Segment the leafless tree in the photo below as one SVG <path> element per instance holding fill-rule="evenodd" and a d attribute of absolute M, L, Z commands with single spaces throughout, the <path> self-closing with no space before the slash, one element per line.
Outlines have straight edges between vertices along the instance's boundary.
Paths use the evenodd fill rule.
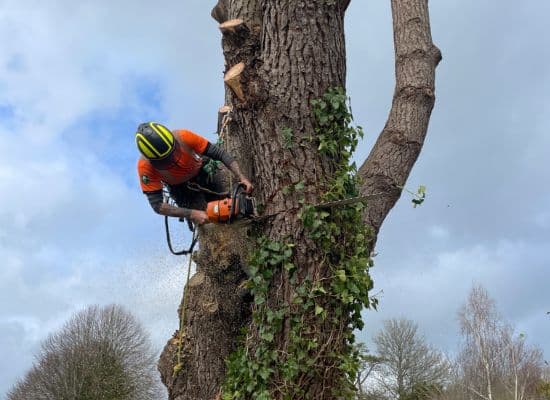
<path fill-rule="evenodd" d="M 74 315 L 59 332 L 53 334 L 42 343 L 41 350 L 34 365 L 22 380 L 15 385 L 8 395 L 8 400 L 132 400 L 155 400 L 159 398 L 160 389 L 155 376 L 155 354 L 151 347 L 148 337 L 139 323 L 132 315 L 117 304 L 104 307 L 92 306 Z"/>
<path fill-rule="evenodd" d="M 540 380 L 537 385 L 537 391 L 536 391 L 538 398 L 537 400 L 550 400 L 550 368 L 549 364 L 545 361 L 545 366 L 542 371 Z"/>
<path fill-rule="evenodd" d="M 479 398 L 493 400 L 496 381 L 498 361 L 498 334 L 503 328 L 500 317 L 497 313 L 494 302 L 489 296 L 486 290 L 480 286 L 475 286 L 471 291 L 465 304 L 459 312 L 459 320 L 461 328 L 461 332 L 465 339 L 465 345 L 460 356 L 460 360 L 467 385 L 467 390 Z"/>
<path fill-rule="evenodd" d="M 377 355 L 381 360 L 380 373 L 376 374 L 377 385 L 384 389 L 390 399 L 403 399 L 412 394 L 428 388 L 441 387 L 449 378 L 450 366 L 443 354 L 427 344 L 426 339 L 418 333 L 418 327 L 414 322 L 404 319 L 393 319 L 384 322 L 384 328 L 375 336 L 374 341 L 376 345 Z"/>
<path fill-rule="evenodd" d="M 368 394 L 365 386 L 366 382 L 373 373 L 377 371 L 380 366 L 382 361 L 380 357 L 370 354 L 365 344 L 364 343 L 360 343 L 356 345 L 356 349 L 359 354 L 359 359 L 361 364 L 356 379 L 355 385 L 357 389 L 357 400 L 364 400 L 368 399 Z"/>
<path fill-rule="evenodd" d="M 494 301 L 489 295 L 486 289 L 480 286 L 475 286 L 471 291 L 465 304 L 459 312 L 459 320 L 464 341 L 463 347 L 458 360 L 461 370 L 464 387 L 472 399 L 482 399 L 487 400 L 500 399 L 523 400 L 532 398 L 536 390 L 536 386 L 542 371 L 542 353 L 540 349 L 526 344 L 524 335 L 515 335 L 513 326 L 505 322 L 498 312 Z"/>
<path fill-rule="evenodd" d="M 523 400 L 536 391 L 536 387 L 541 375 L 542 359 L 542 352 L 539 348 L 527 345 L 525 341 L 525 336 L 520 334 L 515 337 L 513 327 L 509 326 L 501 333 L 502 347 L 501 354 L 502 370 L 503 374 L 499 379 L 508 396 L 514 400 Z"/>

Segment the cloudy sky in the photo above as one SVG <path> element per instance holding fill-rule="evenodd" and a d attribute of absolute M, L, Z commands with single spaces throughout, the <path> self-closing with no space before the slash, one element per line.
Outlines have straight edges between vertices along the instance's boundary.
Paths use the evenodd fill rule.
<path fill-rule="evenodd" d="M 223 100 L 222 61 L 218 28 L 208 14 L 214 2 L 200 0 L 147 2 L 125 0 L 88 2 L 21 0 L 0 0 L 0 214 L 0 396 L 30 367 L 40 342 L 76 311 L 88 304 L 120 303 L 130 308 L 142 321 L 159 350 L 177 326 L 176 313 L 184 280 L 183 259 L 167 255 L 161 218 L 153 214 L 139 189 L 135 171 L 136 152 L 133 141 L 134 127 L 143 120 L 163 120 L 168 126 L 190 128 L 214 140 L 217 109 Z M 379 238 L 374 276 L 377 290 L 382 291 L 379 311 L 364 313 L 368 324 L 359 337 L 368 342 L 384 319 L 403 316 L 415 320 L 430 342 L 449 352 L 456 351 L 459 341 L 455 314 L 473 284 L 483 284 L 495 299 L 502 314 L 550 357 L 550 293 L 550 196 L 548 163 L 550 115 L 550 45 L 545 25 L 550 6 L 548 0 L 448 0 L 430 2 L 433 37 L 445 56 L 437 72 L 437 99 L 426 144 L 407 185 L 413 190 L 421 184 L 429 188 L 425 205 L 415 210 L 405 195 L 387 219 Z M 357 161 L 363 160 L 385 122 L 394 85 L 390 1 L 353 0 L 347 16 L 348 86 L 357 123 L 365 127 L 367 136 L 357 153 Z"/>

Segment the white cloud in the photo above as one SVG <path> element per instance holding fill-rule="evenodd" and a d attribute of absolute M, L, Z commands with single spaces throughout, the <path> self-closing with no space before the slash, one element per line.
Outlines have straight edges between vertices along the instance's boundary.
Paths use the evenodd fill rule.
<path fill-rule="evenodd" d="M 143 320 L 160 350 L 177 325 L 176 312 L 181 296 L 184 275 L 181 258 L 167 256 L 160 217 L 153 214 L 134 180 L 135 166 L 132 130 L 127 121 L 169 116 L 171 122 L 201 130 L 216 122 L 212 117 L 208 124 L 198 118 L 215 115 L 213 111 L 182 108 L 182 99 L 205 108 L 204 93 L 215 93 L 208 79 L 203 86 L 196 78 L 200 71 L 209 70 L 219 72 L 221 68 L 218 33 L 213 23 L 211 36 L 207 37 L 216 46 L 206 46 L 200 37 L 192 43 L 195 50 L 193 57 L 179 45 L 179 40 L 210 16 L 202 3 L 204 17 L 186 21 L 184 17 L 190 5 L 175 1 L 163 4 L 101 1 L 92 3 L 19 1 L 2 1 L 0 20 L 0 114 L 0 184 L 4 190 L 0 202 L 0 258 L 4 261 L 0 273 L 0 323 L 2 352 L 0 394 L 30 366 L 31 355 L 40 340 L 60 326 L 70 314 L 88 304 L 116 302 L 125 305 Z M 219 57 L 217 62 L 203 62 L 199 53 L 209 49 Z M 96 125 L 104 115 L 112 122 L 110 127 L 98 129 Z M 132 147 L 112 150 L 113 143 L 120 147 L 120 135 L 126 138 L 121 143 Z"/>
<path fill-rule="evenodd" d="M 474 284 L 480 284 L 487 288 L 490 294 L 496 301 L 497 307 L 505 319 L 517 325 L 519 329 L 528 335 L 533 343 L 542 346 L 546 353 L 550 354 L 550 347 L 545 338 L 550 337 L 550 324 L 546 323 L 547 317 L 543 311 L 546 298 L 548 270 L 548 259 L 545 255 L 547 244 L 543 242 L 508 241 L 504 240 L 489 246 L 479 244 L 464 248 L 456 248 L 429 256 L 422 256 L 410 259 L 399 266 L 387 265 L 382 254 L 377 261 L 377 265 L 373 272 L 376 290 L 383 290 L 378 312 L 366 312 L 366 332 L 361 334 L 362 339 L 370 340 L 374 333 L 381 328 L 382 320 L 400 317 L 411 319 L 418 323 L 430 341 L 444 350 L 452 351 L 456 349 L 459 343 L 459 334 L 456 313 L 465 301 L 469 291 Z"/>
<path fill-rule="evenodd" d="M 188 127 L 206 135 L 214 130 L 217 109 L 223 99 L 220 35 L 209 13 L 212 5 L 201 0 L 157 2 L 108 1 L 80 2 L 69 1 L 3 0 L 0 23 L 0 184 L 3 190 L 0 202 L 0 342 L 3 358 L 0 362 L 0 393 L 28 368 L 39 339 L 59 326 L 72 312 L 88 304 L 118 302 L 127 306 L 140 317 L 160 347 L 177 325 L 176 313 L 184 280 L 183 259 L 166 255 L 161 219 L 152 214 L 135 183 L 131 129 L 144 118 L 163 118 L 167 124 Z M 521 12 L 522 23 L 504 35 L 500 28 L 487 31 L 487 15 L 496 16 L 493 5 L 470 0 L 431 4 L 435 41 L 442 47 L 444 59 L 438 71 L 438 98 L 425 148 L 410 181 L 428 186 L 428 198 L 422 207 L 414 211 L 404 197 L 385 223 L 378 245 L 377 265 L 373 272 L 377 289 L 384 289 L 379 314 L 367 313 L 367 334 L 372 334 L 382 319 L 402 315 L 418 321 L 430 340 L 452 349 L 457 335 L 455 313 L 474 281 L 486 285 L 507 317 L 542 345 L 550 335 L 547 320 L 540 319 L 548 277 L 548 234 L 546 149 L 548 73 L 539 59 L 523 55 L 549 51 L 535 40 L 543 21 L 524 22 L 536 14 Z M 384 124 L 393 89 L 393 63 L 391 26 L 388 3 L 353 1 L 348 18 L 349 81 L 357 123 L 365 126 L 369 138 L 358 150 L 361 159 Z M 518 6 L 508 1 L 504 16 L 515 15 Z M 520 66 L 523 78 L 512 80 Z M 507 42 L 515 36 L 518 41 L 510 48 Z"/>

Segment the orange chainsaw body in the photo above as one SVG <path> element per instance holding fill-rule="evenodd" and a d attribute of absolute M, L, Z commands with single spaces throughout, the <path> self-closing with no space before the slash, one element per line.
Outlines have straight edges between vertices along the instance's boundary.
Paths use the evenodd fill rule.
<path fill-rule="evenodd" d="M 207 204 L 206 212 L 208 217 L 208 220 L 213 223 L 231 223 L 239 219 L 246 218 L 254 218 L 256 215 L 254 198 L 248 196 L 244 191 L 244 185 L 238 183 L 233 191 L 232 196 L 218 200 L 212 201 Z"/>
<path fill-rule="evenodd" d="M 235 213 L 236 209 L 234 210 L 232 206 L 233 199 L 229 198 L 224 199 L 212 201 L 208 203 L 206 211 L 209 221 L 213 223 L 224 223 L 229 221 L 232 212 Z"/>

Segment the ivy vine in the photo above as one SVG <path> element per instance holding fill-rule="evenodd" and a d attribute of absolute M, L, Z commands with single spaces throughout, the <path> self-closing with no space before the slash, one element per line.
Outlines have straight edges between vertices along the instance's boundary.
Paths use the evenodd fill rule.
<path fill-rule="evenodd" d="M 302 208 L 299 216 L 310 239 L 315 242 L 319 253 L 319 276 L 311 276 L 298 269 L 294 261 L 295 244 L 288 242 L 276 242 L 264 237 L 259 238 L 255 251 L 250 255 L 248 287 L 254 298 L 252 329 L 243 332 L 242 346 L 228 358 L 226 380 L 222 389 L 224 400 L 252 399 L 260 400 L 304 398 L 304 382 L 311 382 L 318 378 L 316 365 L 330 365 L 337 370 L 333 375 L 340 381 L 334 382 L 335 398 L 352 399 L 354 395 L 354 382 L 360 363 L 359 355 L 354 344 L 354 330 L 364 328 L 360 312 L 365 308 L 376 308 L 377 300 L 368 296 L 374 285 L 368 271 L 373 264 L 370 253 L 368 228 L 362 223 L 363 202 L 329 209 L 320 209 L 302 200 Z M 363 133 L 361 127 L 352 127 L 352 115 L 348 105 L 348 98 L 342 88 L 329 89 L 323 97 L 312 102 L 312 113 L 315 119 L 318 150 L 332 165 L 333 174 L 322 196 L 322 201 L 331 201 L 358 196 L 358 179 L 356 165 L 351 162 L 351 157 Z M 282 274 L 287 277 L 292 291 L 290 301 L 284 302 L 282 296 L 268 298 L 274 276 Z M 278 337 L 285 328 L 285 351 L 279 348 Z M 319 342 L 320 332 L 314 330 L 320 326 L 331 335 Z M 297 192 L 304 188 L 302 184 L 292 189 Z"/>

